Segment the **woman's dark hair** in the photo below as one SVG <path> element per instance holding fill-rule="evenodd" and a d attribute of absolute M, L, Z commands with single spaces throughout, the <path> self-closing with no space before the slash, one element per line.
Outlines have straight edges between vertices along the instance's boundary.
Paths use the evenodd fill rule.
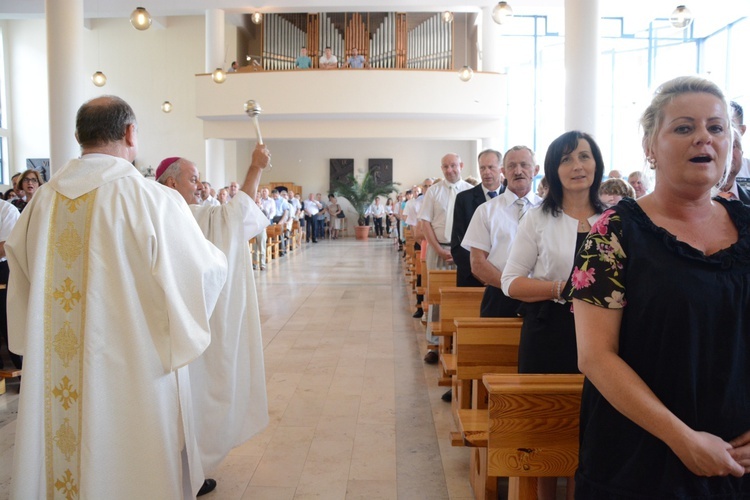
<path fill-rule="evenodd" d="M 5 193 L 4 192 L 3 199 L 7 201 L 8 200 L 10 195 L 16 192 L 15 191 L 13 188 L 9 188 Z"/>
<path fill-rule="evenodd" d="M 542 204 L 542 210 L 555 216 L 559 215 L 562 211 L 563 199 L 563 189 L 558 170 L 563 156 L 572 153 L 578 146 L 579 139 L 585 139 L 589 144 L 596 164 L 594 180 L 589 190 L 589 201 L 597 213 L 603 212 L 604 207 L 599 198 L 598 192 L 602 180 L 604 169 L 604 164 L 601 152 L 598 146 L 591 136 L 581 131 L 571 131 L 563 134 L 554 140 L 550 145 L 545 156 L 544 169 L 545 177 L 549 185 L 549 191 Z"/>

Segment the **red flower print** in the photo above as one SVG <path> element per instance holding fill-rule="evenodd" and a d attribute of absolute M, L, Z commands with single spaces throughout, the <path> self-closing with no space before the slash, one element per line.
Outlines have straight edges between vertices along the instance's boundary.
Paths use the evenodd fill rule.
<path fill-rule="evenodd" d="M 591 234 L 598 233 L 599 235 L 603 235 L 607 234 L 607 228 L 610 218 L 614 211 L 610 209 L 605 211 L 600 218 L 596 221 L 592 227 L 590 232 Z"/>
<path fill-rule="evenodd" d="M 588 270 L 582 270 L 577 267 L 575 267 L 572 274 L 571 280 L 573 287 L 577 290 L 585 288 L 589 286 L 595 282 L 594 273 L 595 275 L 595 267 Z"/>

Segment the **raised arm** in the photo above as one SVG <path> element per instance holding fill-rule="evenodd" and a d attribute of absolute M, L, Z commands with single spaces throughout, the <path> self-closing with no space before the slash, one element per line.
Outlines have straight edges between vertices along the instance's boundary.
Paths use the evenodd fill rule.
<path fill-rule="evenodd" d="M 240 189 L 253 199 L 255 199 L 260 181 L 262 170 L 266 168 L 269 164 L 271 155 L 268 149 L 262 144 L 257 144 L 252 154 L 251 164 L 248 170 L 244 181 Z"/>

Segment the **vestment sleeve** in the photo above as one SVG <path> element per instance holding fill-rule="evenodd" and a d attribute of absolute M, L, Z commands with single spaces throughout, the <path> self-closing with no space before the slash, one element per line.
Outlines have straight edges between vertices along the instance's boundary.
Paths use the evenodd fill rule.
<path fill-rule="evenodd" d="M 8 346 L 9 350 L 18 355 L 25 355 L 27 320 L 30 306 L 34 308 L 34 304 L 30 304 L 31 285 L 29 275 L 29 266 L 26 249 L 26 243 L 28 223 L 31 213 L 31 209 L 26 213 L 22 213 L 16 230 L 12 231 L 6 242 L 6 254 L 9 265 L 15 272 L 10 273 L 7 288 L 12 291 L 7 298 Z"/>
<path fill-rule="evenodd" d="M 164 369 L 172 371 L 190 362 L 203 352 L 210 342 L 209 319 L 227 277 L 227 260 L 223 253 L 205 238 L 184 200 L 173 200 L 181 205 L 170 212 L 169 219 L 161 216 L 154 225 L 151 243 L 151 274 L 164 293 L 165 301 L 161 306 L 168 321 L 169 337 L 168 349 L 157 340 L 157 347 Z"/>
<path fill-rule="evenodd" d="M 616 309 L 626 307 L 624 269 L 627 258 L 621 244 L 622 240 L 622 226 L 620 216 L 614 210 L 607 210 L 592 227 L 576 257 L 571 278 L 571 286 L 570 297 L 578 299 L 597 306 Z"/>
<path fill-rule="evenodd" d="M 239 191 L 231 201 L 230 203 L 236 203 L 240 204 L 242 212 L 242 223 L 244 234 L 244 239 L 249 240 L 255 237 L 269 225 L 269 221 L 262 211 L 245 192 Z"/>

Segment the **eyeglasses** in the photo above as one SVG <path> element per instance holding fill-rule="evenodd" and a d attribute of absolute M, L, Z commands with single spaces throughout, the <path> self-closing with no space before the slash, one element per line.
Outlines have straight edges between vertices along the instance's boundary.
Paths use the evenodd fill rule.
<path fill-rule="evenodd" d="M 39 180 L 35 178 L 24 178 L 22 181 L 22 183 L 27 183 L 39 185 Z"/>

